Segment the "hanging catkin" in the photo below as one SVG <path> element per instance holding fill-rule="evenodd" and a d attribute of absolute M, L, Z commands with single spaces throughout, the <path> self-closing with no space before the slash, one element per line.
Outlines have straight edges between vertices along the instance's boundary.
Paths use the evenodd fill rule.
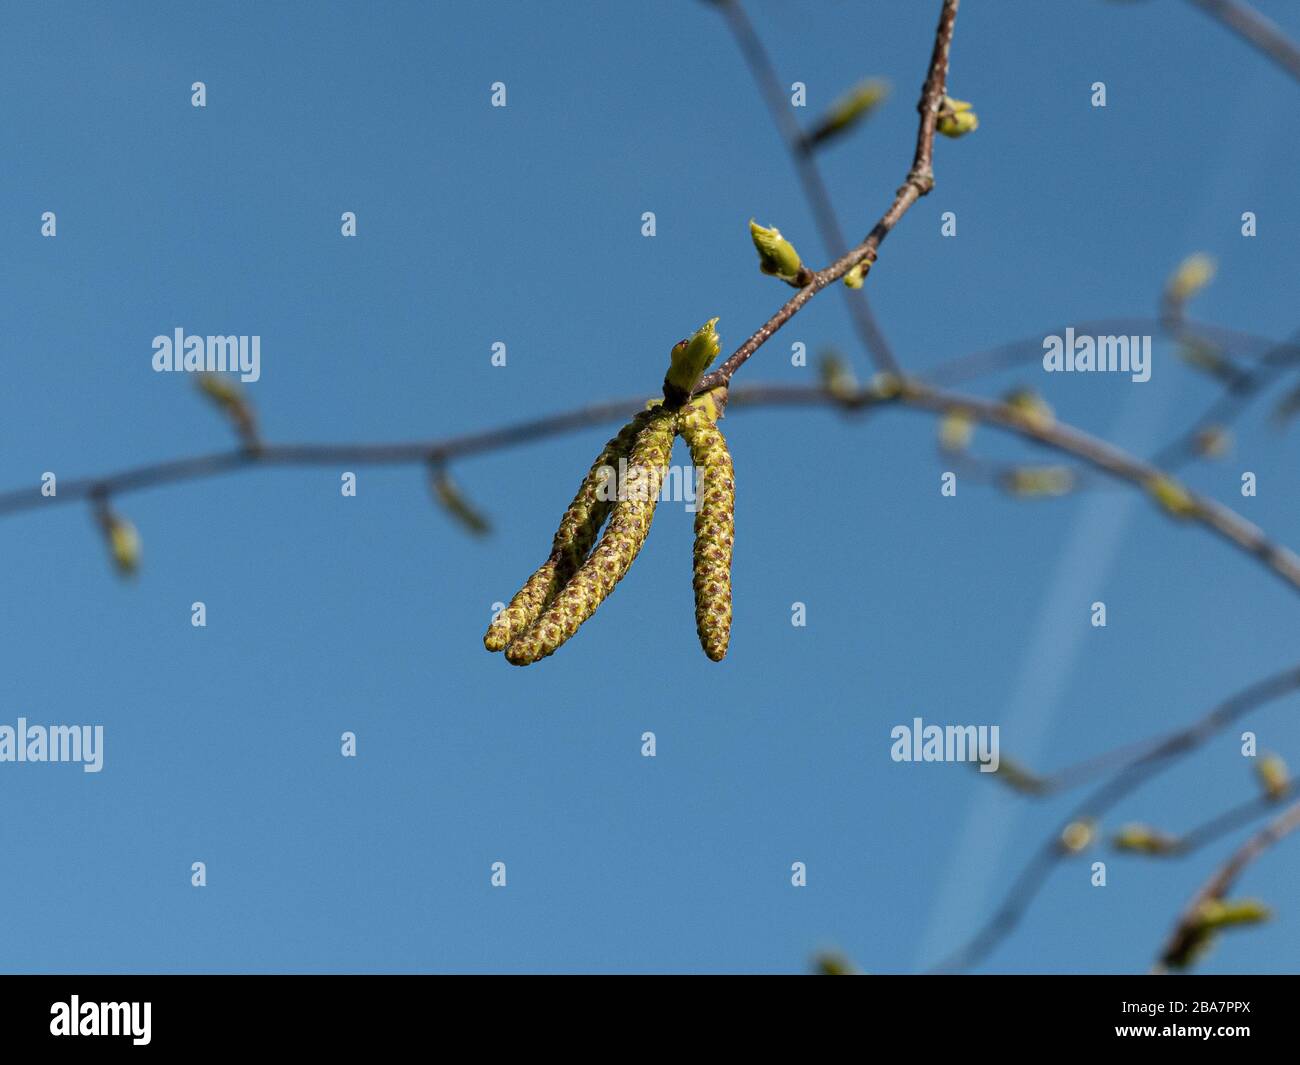
<path fill-rule="evenodd" d="M 648 411 L 629 455 L 627 465 L 629 477 L 619 487 L 619 497 L 613 506 L 608 525 L 594 551 L 530 627 L 506 647 L 506 659 L 516 665 L 528 665 L 554 653 L 590 617 L 632 565 L 649 532 L 675 436 L 676 413 L 661 406 Z"/>
<path fill-rule="evenodd" d="M 720 661 L 727 652 L 732 615 L 730 572 L 734 540 L 735 487 L 733 466 L 725 438 L 715 424 L 727 393 L 725 387 L 699 397 L 679 411 L 678 431 L 689 446 L 697 478 L 693 578 L 697 630 L 702 648 L 711 660 Z"/>
<path fill-rule="evenodd" d="M 553 540 L 551 555 L 530 577 L 504 610 L 495 617 L 483 639 L 488 651 L 500 651 L 532 625 L 585 560 L 613 503 L 613 492 L 607 488 L 611 481 L 611 471 L 616 471 L 620 460 L 626 458 L 639 432 L 650 420 L 650 410 L 637 415 L 616 436 L 609 440 L 584 479 L 580 488 L 564 514 Z"/>
<path fill-rule="evenodd" d="M 490 651 L 503 651 L 511 664 L 528 665 L 554 653 L 588 620 L 633 564 L 647 538 L 677 435 L 682 435 L 690 447 L 697 474 L 694 568 L 697 631 L 705 653 L 716 662 L 727 653 L 731 618 L 730 568 L 734 537 L 734 475 L 726 441 L 715 425 L 727 401 L 725 384 L 695 398 L 702 375 L 721 349 L 713 318 L 672 348 L 661 401 L 652 402 L 608 442 L 588 473 L 563 518 L 553 540 L 551 554 L 489 626 L 483 642 Z M 608 515 L 608 526 L 592 548 Z M 616 465 L 619 479 L 610 485 Z"/>

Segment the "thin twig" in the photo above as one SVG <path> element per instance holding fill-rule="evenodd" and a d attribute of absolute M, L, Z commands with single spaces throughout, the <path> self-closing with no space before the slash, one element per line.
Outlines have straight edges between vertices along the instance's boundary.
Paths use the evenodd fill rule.
<path fill-rule="evenodd" d="M 1177 921 L 1161 952 L 1157 969 L 1162 970 L 1185 957 L 1193 940 L 1201 935 L 1200 927 L 1205 904 L 1214 900 L 1222 900 L 1246 867 L 1262 855 L 1272 846 L 1300 826 L 1300 801 L 1285 810 L 1266 827 L 1248 839 L 1209 879 L 1192 897 Z"/>
<path fill-rule="evenodd" d="M 792 159 L 826 252 L 831 257 L 842 256 L 848 247 L 848 243 L 820 169 L 803 131 L 789 106 L 773 63 L 739 0 L 716 0 L 720 9 L 760 90 L 771 117 Z M 844 287 L 843 292 L 855 328 L 868 353 L 880 370 L 897 373 L 899 368 L 893 352 L 871 309 L 864 290 L 855 290 Z"/>
<path fill-rule="evenodd" d="M 998 371 L 1041 360 L 1044 352 L 1043 339 L 1051 334 L 1059 335 L 1072 326 L 1062 325 L 1054 329 L 1003 343 L 991 348 L 947 360 L 928 370 L 914 371 L 932 384 L 948 386 L 965 383 Z M 1209 323 L 1183 320 L 1184 335 L 1190 340 L 1201 340 L 1258 362 L 1285 366 L 1300 361 L 1300 338 L 1296 337 L 1280 343 L 1265 337 Z M 1072 325 L 1076 335 L 1151 334 L 1168 328 L 1170 321 L 1163 316 L 1126 316 L 1085 321 Z"/>
<path fill-rule="evenodd" d="M 1294 79 L 1300 82 L 1300 49 L 1272 22 L 1241 0 L 1188 0 L 1192 4 L 1219 21 L 1271 59 Z"/>
<path fill-rule="evenodd" d="M 822 270 L 814 272 L 808 282 L 714 371 L 704 378 L 698 390 L 703 391 L 725 384 L 746 360 L 821 290 L 841 278 L 858 264 L 874 264 L 880 245 L 911 206 L 933 188 L 933 144 L 939 108 L 944 97 L 949 55 L 959 0 L 943 0 L 931 61 L 918 105 L 920 119 L 913 163 L 904 183 L 897 191 L 893 202 L 862 243 Z"/>
<path fill-rule="evenodd" d="M 1177 837 L 1174 847 L 1169 853 L 1174 857 L 1186 857 L 1278 806 L 1279 800 L 1294 792 L 1294 787 L 1288 786 L 1276 795 L 1261 794 L 1221 812 Z"/>
<path fill-rule="evenodd" d="M 1194 456 L 1197 437 L 1204 430 L 1215 425 L 1228 424 L 1243 411 L 1252 400 L 1263 393 L 1291 363 L 1300 340 L 1300 331 L 1284 342 L 1275 346 L 1264 354 L 1253 367 L 1239 372 L 1222 395 L 1216 399 L 1182 436 L 1157 452 L 1152 461 L 1156 464 L 1175 468 Z"/>
<path fill-rule="evenodd" d="M 1136 758 L 1157 748 L 1169 738 L 1170 733 L 1165 733 L 1157 737 L 1121 745 L 1071 764 L 1050 774 L 1039 775 L 1020 767 L 1015 771 L 1026 778 L 1025 782 L 1016 789 L 1029 798 L 1046 798 L 1065 792 L 1106 774 L 1111 770 L 1131 762 Z M 1003 767 L 1007 766 L 1009 759 L 1004 756 L 1001 763 Z"/>
<path fill-rule="evenodd" d="M 143 466 L 98 478 L 85 478 L 65 483 L 54 496 L 44 497 L 37 486 L 0 494 L 0 516 L 97 494 L 116 495 L 154 485 L 189 480 L 256 466 L 428 463 L 484 453 L 620 418 L 644 404 L 638 398 L 593 405 L 500 428 L 433 441 L 374 444 L 263 445 L 258 451 L 238 450 Z M 1111 476 L 1143 488 L 1166 476 L 1158 469 L 1081 430 L 1058 421 L 1045 424 L 1025 420 L 1022 414 L 1007 404 L 978 397 L 935 389 L 919 381 L 895 379 L 895 390 L 883 393 L 868 387 L 847 395 L 819 386 L 762 386 L 735 389 L 730 402 L 738 406 L 782 406 L 827 405 L 855 411 L 892 403 L 940 414 L 956 412 L 1078 458 Z M 1188 491 L 1192 512 L 1187 516 L 1256 559 L 1296 589 L 1300 589 L 1300 559 L 1288 549 L 1272 542 L 1261 530 L 1225 505 Z"/>
<path fill-rule="evenodd" d="M 264 445 L 257 451 L 240 449 L 140 466 L 95 478 L 85 478 L 59 483 L 56 495 L 44 497 L 37 486 L 0 493 L 0 516 L 98 495 L 118 495 L 158 485 L 190 480 L 257 467 L 339 465 L 398 465 L 449 460 L 513 446 L 621 418 L 644 403 L 644 396 L 586 406 L 571 411 L 512 424 L 504 427 L 435 440 L 368 444 L 306 444 Z"/>
<path fill-rule="evenodd" d="M 1167 471 L 1183 468 L 1190 460 L 1204 457 L 1203 433 L 1230 426 L 1255 398 L 1263 394 L 1279 375 L 1300 360 L 1300 331 L 1284 342 L 1275 342 L 1245 332 L 1163 316 L 1158 318 L 1115 318 L 1083 323 L 1075 328 L 1078 334 L 1100 335 L 1139 332 L 1151 328 L 1175 328 L 1180 341 L 1214 343 L 1226 363 L 1219 375 L 1225 391 L 1187 428 L 1153 454 L 1150 464 Z M 1039 359 L 1043 341 L 1036 335 L 942 363 L 922 375 L 930 384 L 952 384 Z M 977 459 L 962 460 L 980 464 L 967 467 L 983 481 L 1006 484 L 1019 467 L 1016 463 L 993 468 Z M 1077 494 L 1093 485 L 1074 470 L 1074 481 L 1057 495 Z M 1253 365 L 1243 366 L 1227 360 L 1231 354 L 1253 359 Z"/>
<path fill-rule="evenodd" d="M 1162 470 L 1078 429 L 1061 422 L 1039 423 L 1025 420 L 1019 411 L 1007 404 L 940 390 L 912 381 L 901 382 L 903 402 L 939 413 L 960 412 L 982 423 L 997 426 L 1076 457 L 1115 477 L 1144 488 L 1169 479 Z M 1296 589 L 1300 591 L 1300 557 L 1290 550 L 1273 542 L 1256 526 L 1226 506 L 1206 497 L 1186 491 L 1191 507 L 1186 518 L 1200 524 L 1256 559 Z"/>
<path fill-rule="evenodd" d="M 1083 322 L 1073 327 L 1078 335 L 1144 334 L 1176 325 L 1181 339 L 1213 344 L 1225 354 L 1251 359 L 1254 364 L 1246 368 L 1230 362 L 1222 379 L 1226 390 L 1190 427 L 1155 453 L 1151 462 L 1164 468 L 1177 468 L 1196 455 L 1198 433 L 1213 425 L 1228 425 L 1284 371 L 1300 361 L 1300 331 L 1281 343 L 1239 330 L 1181 319 L 1175 323 L 1164 317 L 1122 317 Z M 1043 355 L 1043 337 L 1064 332 L 1063 326 L 1048 333 L 1037 334 L 944 362 L 919 374 L 931 384 L 946 386 L 963 383 L 995 372 L 1038 361 Z"/>
<path fill-rule="evenodd" d="M 1167 737 L 1159 746 L 1136 758 L 1084 800 L 1046 840 L 1012 884 L 998 908 L 969 941 L 933 969 L 937 972 L 963 971 L 978 963 L 1013 931 L 1055 867 L 1070 853 L 1061 847 L 1061 832 L 1071 823 L 1098 820 L 1130 794 L 1245 714 L 1300 689 L 1300 667 L 1293 667 L 1251 685 L 1228 698 L 1203 717 Z"/>

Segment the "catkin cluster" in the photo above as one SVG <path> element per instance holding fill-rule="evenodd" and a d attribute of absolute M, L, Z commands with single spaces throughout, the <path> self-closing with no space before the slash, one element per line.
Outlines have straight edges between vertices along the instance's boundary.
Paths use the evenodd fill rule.
<path fill-rule="evenodd" d="M 488 651 L 503 651 L 511 664 L 528 665 L 552 654 L 578 631 L 630 569 L 648 535 L 677 434 L 688 444 L 697 473 L 694 574 L 697 629 L 703 650 L 715 662 L 726 655 L 732 614 L 730 572 L 734 535 L 734 474 L 726 442 L 715 424 L 725 406 L 726 386 L 691 399 L 691 389 L 719 349 L 713 321 L 674 348 L 663 400 L 636 415 L 601 451 L 565 513 L 554 538 L 550 555 L 492 622 L 483 640 Z M 625 469 L 621 481 L 613 475 Z"/>

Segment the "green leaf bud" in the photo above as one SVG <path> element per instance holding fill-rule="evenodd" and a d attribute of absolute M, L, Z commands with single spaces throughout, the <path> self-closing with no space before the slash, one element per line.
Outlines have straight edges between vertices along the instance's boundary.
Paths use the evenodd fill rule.
<path fill-rule="evenodd" d="M 1273 801 L 1278 801 L 1287 795 L 1291 787 L 1288 768 L 1285 762 L 1279 755 L 1269 753 L 1260 758 L 1255 768 L 1257 777 L 1266 796 Z"/>
<path fill-rule="evenodd" d="M 807 147 L 815 146 L 846 132 L 866 118 L 889 96 L 890 84 L 883 79 L 871 78 L 860 82 L 833 103 L 826 115 L 803 141 Z"/>
<path fill-rule="evenodd" d="M 1171 854 L 1179 848 L 1179 840 L 1175 837 L 1144 824 L 1134 823 L 1125 826 L 1114 836 L 1113 843 L 1117 849 L 1130 852 L 1154 855 Z"/>
<path fill-rule="evenodd" d="M 1166 299 L 1176 305 L 1184 304 L 1198 294 L 1212 281 L 1216 271 L 1216 262 L 1210 255 L 1203 253 L 1195 253 L 1182 261 L 1168 280 L 1165 293 Z"/>
<path fill-rule="evenodd" d="M 719 318 L 715 317 L 707 321 L 689 338 L 681 340 L 671 349 L 669 369 L 664 381 L 665 401 L 671 405 L 679 405 L 689 399 L 700 378 L 720 352 L 720 339 L 715 327 Z"/>
<path fill-rule="evenodd" d="M 803 270 L 803 265 L 799 255 L 791 243 L 783 237 L 777 228 L 766 228 L 759 225 L 752 218 L 749 224 L 752 239 L 759 254 L 761 271 L 792 284 L 798 284 Z"/>
<path fill-rule="evenodd" d="M 938 117 L 936 128 L 938 132 L 951 138 L 958 138 L 978 129 L 978 118 L 970 103 L 945 96 Z"/>
<path fill-rule="evenodd" d="M 1148 492 L 1161 508 L 1172 517 L 1182 520 L 1194 517 L 1200 510 L 1193 495 L 1177 481 L 1167 475 L 1157 475 L 1149 478 L 1145 485 Z"/>

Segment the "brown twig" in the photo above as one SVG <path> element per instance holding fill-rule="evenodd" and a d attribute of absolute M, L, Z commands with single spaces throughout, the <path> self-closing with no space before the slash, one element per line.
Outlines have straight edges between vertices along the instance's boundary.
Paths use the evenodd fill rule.
<path fill-rule="evenodd" d="M 147 465 L 105 476 L 65 482 L 54 496 L 44 497 L 37 486 L 0 494 L 0 516 L 98 494 L 105 496 L 257 466 L 364 464 L 399 464 L 441 462 L 500 449 L 621 418 L 643 404 L 635 398 L 599 404 L 495 429 L 433 441 L 371 444 L 264 445 L 259 451 L 237 450 Z M 1165 476 L 1160 470 L 1091 435 L 1057 420 L 1045 425 L 1028 420 L 1012 406 L 994 400 L 935 389 L 917 380 L 893 379 L 893 388 L 885 392 L 869 387 L 847 394 L 820 386 L 759 386 L 732 390 L 732 406 L 834 406 L 857 411 L 892 403 L 941 414 L 959 411 L 974 419 L 1078 458 L 1111 476 L 1145 489 Z M 1269 539 L 1261 530 L 1227 506 L 1188 491 L 1191 512 L 1186 515 L 1268 567 L 1294 588 L 1300 590 L 1300 557 Z"/>
<path fill-rule="evenodd" d="M 1159 465 L 1175 467 L 1184 463 L 1195 454 L 1196 441 L 1200 433 L 1211 426 L 1229 423 L 1242 412 L 1253 399 L 1262 394 L 1293 361 L 1300 342 L 1300 332 L 1296 332 L 1289 340 L 1270 349 L 1252 367 L 1240 371 L 1227 382 L 1228 387 L 1205 411 L 1182 436 L 1157 452 L 1152 461 Z"/>
<path fill-rule="evenodd" d="M 928 370 L 915 371 L 932 384 L 948 386 L 965 383 L 991 373 L 1042 360 L 1044 336 L 1062 333 L 1069 326 L 1060 324 L 1054 329 L 1000 344 L 994 347 L 947 360 Z M 1279 342 L 1241 330 L 1185 319 L 1180 322 L 1186 339 L 1201 340 L 1265 365 L 1284 367 L 1300 362 L 1300 337 L 1294 336 L 1289 341 Z M 1114 317 L 1073 323 L 1077 335 L 1140 334 L 1168 329 L 1171 323 L 1166 315 Z"/>
<path fill-rule="evenodd" d="M 1169 733 L 1154 738 L 1121 745 L 1071 764 L 1050 774 L 1039 775 L 1023 767 L 1015 766 L 1013 772 L 1018 779 L 1015 790 L 1030 798 L 1046 798 L 1069 790 L 1104 775 L 1113 769 L 1130 763 L 1141 755 L 1149 753 L 1168 740 Z M 998 771 L 1006 769 L 1011 761 L 1004 754 Z"/>
<path fill-rule="evenodd" d="M 1300 361 L 1300 331 L 1281 343 L 1243 331 L 1182 319 L 1173 322 L 1165 315 L 1158 317 L 1121 317 L 1084 322 L 1074 326 L 1076 333 L 1095 335 L 1143 333 L 1177 326 L 1177 335 L 1186 341 L 1211 343 L 1226 354 L 1252 360 L 1253 365 L 1245 367 L 1232 363 L 1230 375 L 1221 379 L 1226 389 L 1189 428 L 1155 453 L 1150 462 L 1164 468 L 1178 468 L 1197 455 L 1198 434 L 1212 425 L 1228 425 L 1282 373 Z M 1042 343 L 1045 332 L 946 361 L 919 375 L 933 385 L 950 386 L 1041 359 L 1043 351 Z M 1062 333 L 1065 326 L 1049 332 Z"/>
<path fill-rule="evenodd" d="M 791 111 L 772 61 L 739 0 L 716 0 L 720 9 L 759 88 L 770 115 L 792 159 L 827 254 L 833 257 L 842 255 L 849 246 L 829 192 L 803 130 Z M 864 291 L 844 288 L 843 292 L 855 328 L 863 344 L 880 370 L 897 373 L 899 368 L 891 348 L 872 311 Z"/>
<path fill-rule="evenodd" d="M 55 495 L 44 497 L 37 486 L 0 495 L 0 516 L 95 494 L 112 495 L 168 482 L 191 480 L 255 466 L 332 466 L 339 463 L 392 464 L 440 462 L 496 450 L 623 417 L 642 404 L 634 399 L 624 399 L 440 441 L 333 445 L 265 445 L 258 451 L 239 450 L 151 464 L 111 475 L 68 482 Z M 1146 489 L 1166 476 L 1158 468 L 1059 420 L 1046 424 L 1030 420 L 1009 404 L 933 388 L 921 382 L 894 379 L 894 389 L 884 392 L 869 388 L 848 394 L 814 386 L 769 386 L 733 390 L 731 402 L 737 406 L 838 406 L 852 411 L 893 403 L 939 414 L 957 412 L 1083 460 L 1111 476 Z M 1294 588 L 1300 591 L 1300 560 L 1289 548 L 1273 543 L 1259 528 L 1223 504 L 1188 491 L 1188 518 L 1259 561 Z"/>
<path fill-rule="evenodd" d="M 729 382 L 734 373 L 777 331 L 820 291 L 841 278 L 857 265 L 875 263 L 880 245 L 911 206 L 933 188 L 933 144 L 939 107 L 945 93 L 948 60 L 959 0 L 943 0 L 931 61 L 918 104 L 920 119 L 913 163 L 903 184 L 897 191 L 893 202 L 862 243 L 823 269 L 813 273 L 810 281 L 793 296 L 713 372 L 705 376 L 697 390 L 701 392 Z"/>
<path fill-rule="evenodd" d="M 303 444 L 263 445 L 257 452 L 241 449 L 145 465 L 96 478 L 86 478 L 60 483 L 56 496 L 42 497 L 38 487 L 13 490 L 0 495 L 0 516 L 96 496 L 118 495 L 158 485 L 192 480 L 255 467 L 336 465 L 340 464 L 387 465 L 440 462 L 496 450 L 622 418 L 644 401 L 643 397 L 590 405 L 560 414 L 533 419 L 495 429 L 434 440 L 369 444 Z"/>
<path fill-rule="evenodd" d="M 1074 427 L 1058 421 L 1043 424 L 1027 421 L 1019 411 L 1007 404 L 940 390 L 917 382 L 901 382 L 902 402 L 938 413 L 960 412 L 982 423 L 997 426 L 1081 459 L 1107 474 L 1146 489 L 1169 479 L 1162 470 Z M 1257 527 L 1226 506 L 1206 497 L 1187 492 L 1190 508 L 1186 518 L 1200 524 L 1261 562 L 1295 589 L 1300 591 L 1300 558 L 1292 551 L 1273 542 Z"/>
<path fill-rule="evenodd" d="M 1278 807 L 1279 798 L 1294 794 L 1294 787 L 1289 785 L 1277 796 L 1266 794 L 1259 795 L 1225 810 L 1176 837 L 1173 848 L 1168 852 L 1168 856 L 1178 858 L 1188 856 L 1265 813 Z M 1161 857 L 1165 855 L 1157 854 L 1152 857 Z"/>
<path fill-rule="evenodd" d="M 962 971 L 978 963 L 1013 931 L 1055 867 L 1069 854 L 1060 847 L 1061 833 L 1067 825 L 1082 821 L 1097 821 L 1131 793 L 1173 765 L 1212 736 L 1255 709 L 1300 689 L 1300 665 L 1273 675 L 1238 692 L 1188 726 L 1168 735 L 1159 745 L 1137 757 L 1075 807 L 1059 828 L 1047 838 L 1007 891 L 1002 903 L 972 938 L 932 970 L 938 972 Z"/>

